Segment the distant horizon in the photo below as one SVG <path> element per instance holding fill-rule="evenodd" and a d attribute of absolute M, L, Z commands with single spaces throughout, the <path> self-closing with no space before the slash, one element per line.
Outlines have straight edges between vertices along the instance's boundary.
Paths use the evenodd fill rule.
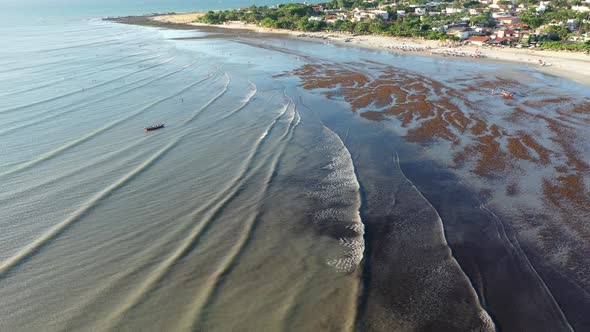
<path fill-rule="evenodd" d="M 65 17 L 93 17 L 123 15 L 138 15 L 154 13 L 203 11 L 236 8 L 253 5 L 272 5 L 284 3 L 294 2 L 294 0 L 197 0 L 190 1 L 182 0 L 129 0 L 122 3 L 120 1 L 112 0 L 99 1 L 93 0 L 27 0 L 23 1 L 11 0 L 0 0 L 0 4 L 4 9 L 0 14 L 2 16 L 12 17 L 16 14 L 23 14 L 18 16 Z M 321 1 L 308 1 L 312 3 L 323 2 Z"/>

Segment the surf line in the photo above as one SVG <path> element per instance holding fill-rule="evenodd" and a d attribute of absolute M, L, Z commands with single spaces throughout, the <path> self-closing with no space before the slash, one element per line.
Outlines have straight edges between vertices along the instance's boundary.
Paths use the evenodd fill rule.
<path fill-rule="evenodd" d="M 439 234 L 444 245 L 447 247 L 450 257 L 463 276 L 464 280 L 466 281 L 469 286 L 471 292 L 477 304 L 479 304 L 482 313 L 485 314 L 485 318 L 487 322 L 492 325 L 493 329 L 497 331 L 498 329 L 486 308 L 481 305 L 482 303 L 479 298 L 479 295 L 475 288 L 471 279 L 467 275 L 455 257 L 452 250 L 449 245 L 446 238 L 444 231 L 444 225 L 441 216 L 431 203 L 405 174 L 401 168 L 401 165 L 399 160 L 399 156 L 397 152 L 395 152 L 394 160 L 397 166 L 399 171 L 403 177 L 413 188 L 424 201 L 429 205 L 436 215 L 440 230 Z"/>
<path fill-rule="evenodd" d="M 97 194 L 76 211 L 69 217 L 53 227 L 46 232 L 30 244 L 4 262 L 0 263 L 0 279 L 21 263 L 34 255 L 41 250 L 41 249 L 90 212 L 103 200 L 108 197 L 120 188 L 151 167 L 154 163 L 168 152 L 180 141 L 179 137 L 168 144 L 150 157 L 137 167 L 109 186 Z"/>
<path fill-rule="evenodd" d="M 40 163 L 53 158 L 57 155 L 90 139 L 114 127 L 119 124 L 144 112 L 147 110 L 152 108 L 163 102 L 171 99 L 183 93 L 193 87 L 201 83 L 209 77 L 205 78 L 195 82 L 168 96 L 153 102 L 122 118 L 116 120 L 84 136 L 46 153 L 34 160 L 32 160 L 16 168 L 0 174 L 0 177 L 16 173 L 30 168 Z"/>
<path fill-rule="evenodd" d="M 76 111 L 83 107 L 87 107 L 128 93 L 136 90 L 185 70 L 195 64 L 198 61 L 195 59 L 194 61 L 171 72 L 158 76 L 151 76 L 137 80 L 119 87 L 114 88 L 107 91 L 119 90 L 117 93 L 100 98 L 95 100 L 91 100 L 85 103 L 79 104 L 76 102 L 60 107 L 51 109 L 44 112 L 35 114 L 35 120 L 31 122 L 26 123 L 0 131 L 0 136 L 14 131 L 20 129 L 32 126 L 42 122 L 62 116 Z M 39 115 L 49 113 L 49 115 L 39 118 Z M 132 86 L 131 87 L 125 90 L 120 90 L 120 88 Z M 88 97 L 92 97 L 103 94 L 102 92 Z M 52 112 L 59 109 L 63 110 L 59 112 Z M 209 79 L 209 77 L 205 77 L 202 81 Z M 138 83 L 142 83 L 140 85 L 133 86 Z"/>
<path fill-rule="evenodd" d="M 10 92 L 0 95 L 0 97 L 4 97 L 33 91 L 58 84 L 64 82 L 70 81 L 77 78 L 95 74 L 110 70 L 121 68 L 152 60 L 162 56 L 165 54 L 161 54 L 148 58 L 115 66 L 104 68 L 84 73 L 77 74 L 75 75 L 45 83 L 34 87 L 28 88 Z M 130 56 L 126 56 L 115 60 L 119 61 Z M 109 61 L 104 63 L 112 62 L 113 60 Z"/>
<path fill-rule="evenodd" d="M 222 117 L 220 120 L 224 120 L 232 116 L 240 111 L 249 104 L 252 99 L 253 99 L 257 92 L 257 87 L 253 82 L 249 81 L 251 88 L 251 90 L 249 94 L 245 97 L 237 108 L 231 111 Z"/>
<path fill-rule="evenodd" d="M 575 331 L 569 322 L 569 321 L 563 312 L 561 307 L 546 284 L 545 282 L 533 266 L 525 252 L 523 251 L 517 238 L 509 235 L 501 219 L 481 201 L 477 195 L 469 189 L 479 204 L 479 209 L 483 211 L 493 220 L 495 228 L 496 228 L 497 236 L 505 240 L 515 252 L 518 257 L 522 259 L 525 265 L 529 270 L 541 289 L 545 294 L 551 304 L 551 306 L 555 313 L 569 331 Z"/>
<path fill-rule="evenodd" d="M 187 307 L 191 309 L 186 313 L 181 320 L 181 329 L 191 330 L 195 329 L 202 318 L 202 309 L 209 305 L 213 300 L 217 291 L 223 282 L 222 277 L 230 272 L 248 244 L 261 216 L 261 209 L 257 209 L 256 213 L 245 221 L 243 228 L 236 243 L 230 250 L 229 254 L 223 258 L 220 265 L 208 279 L 206 287 L 202 287 L 204 293 L 196 296 L 193 304 Z M 284 151 L 291 141 L 294 135 L 295 130 L 299 123 L 300 117 L 294 104 L 293 109 L 293 113 L 286 131 L 279 139 L 282 143 L 271 162 L 264 181 L 264 186 L 258 199 L 259 203 L 265 196 L 272 181 L 275 177 L 277 168 L 284 155 Z M 223 203 L 211 217 L 211 220 L 215 218 L 221 208 L 239 192 L 239 187 L 238 190 L 231 194 Z"/>
<path fill-rule="evenodd" d="M 118 322 L 144 298 L 150 292 L 154 285 L 164 278 L 177 261 L 186 255 L 190 249 L 199 239 L 201 235 L 206 229 L 222 208 L 238 191 L 246 180 L 249 178 L 251 173 L 256 172 L 258 168 L 253 168 L 252 165 L 254 159 L 268 134 L 277 123 L 279 119 L 285 115 L 291 104 L 289 101 L 266 129 L 262 136 L 258 139 L 254 148 L 248 157 L 240 174 L 217 195 L 201 208 L 191 213 L 193 219 L 204 211 L 208 211 L 207 216 L 199 223 L 189 230 L 189 235 L 173 253 L 159 264 L 151 275 L 140 285 L 138 290 L 125 302 L 124 306 L 111 314 L 108 319 L 110 323 L 109 327 L 114 328 Z M 261 166 L 267 163 L 262 161 Z"/>
<path fill-rule="evenodd" d="M 44 104 L 50 102 L 62 99 L 80 93 L 106 85 L 116 81 L 136 74 L 165 64 L 173 60 L 177 57 L 174 56 L 164 61 L 152 66 L 147 67 L 131 73 L 125 74 L 101 83 L 94 85 L 87 89 L 81 89 L 69 92 L 61 95 L 38 101 L 29 104 L 17 106 L 16 107 L 0 110 L 0 114 L 12 112 L 30 107 Z"/>
<path fill-rule="evenodd" d="M 226 81 L 224 85 L 224 87 L 221 92 L 208 101 L 208 102 L 196 111 L 186 120 L 181 125 L 185 125 L 193 121 L 206 109 L 225 94 L 228 90 L 231 82 L 231 76 L 226 72 L 225 72 L 223 77 L 225 77 Z M 215 73 L 214 74 L 210 74 L 210 76 L 212 76 L 216 75 L 219 70 L 219 68 L 217 68 Z M 219 78 L 215 80 L 215 81 L 219 80 Z"/>
<path fill-rule="evenodd" d="M 113 160 L 114 157 L 133 150 L 148 139 L 148 137 L 144 136 L 131 145 L 122 148 L 99 156 L 99 158 L 93 159 L 91 163 L 86 164 L 67 173 L 63 173 L 58 176 L 36 184 L 5 196 L 0 195 L 0 203 L 7 200 L 11 196 L 15 196 L 17 195 L 22 196 L 32 192 L 34 192 L 40 188 L 57 183 L 63 180 L 81 173 L 89 169 Z"/>

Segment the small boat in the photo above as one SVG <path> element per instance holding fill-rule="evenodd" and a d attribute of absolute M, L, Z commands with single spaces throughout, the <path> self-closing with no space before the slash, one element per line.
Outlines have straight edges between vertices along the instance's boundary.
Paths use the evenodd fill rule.
<path fill-rule="evenodd" d="M 156 130 L 159 129 L 164 128 L 164 124 L 157 124 L 152 126 L 146 127 L 144 129 L 145 132 Z"/>
<path fill-rule="evenodd" d="M 502 97 L 510 99 L 514 97 L 514 93 L 513 92 L 501 91 L 500 94 Z"/>

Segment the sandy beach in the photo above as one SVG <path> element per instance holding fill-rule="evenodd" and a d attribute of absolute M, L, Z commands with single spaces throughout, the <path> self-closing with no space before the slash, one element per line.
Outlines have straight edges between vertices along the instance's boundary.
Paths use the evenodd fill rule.
<path fill-rule="evenodd" d="M 481 47 L 472 45 L 462 46 L 451 46 L 448 42 L 374 35 L 354 35 L 336 32 L 306 32 L 266 28 L 255 25 L 238 22 L 226 23 L 222 25 L 211 25 L 193 22 L 202 15 L 202 13 L 179 13 L 181 14 L 158 15 L 149 17 L 150 20 L 167 24 L 184 24 L 196 26 L 220 27 L 218 28 L 249 30 L 254 32 L 283 34 L 296 38 L 346 45 L 405 53 L 409 52 L 427 56 L 464 57 L 482 60 L 488 60 L 507 61 L 524 64 L 541 72 L 570 79 L 586 85 L 590 85 L 590 55 L 582 53 L 570 52 L 562 52 L 485 46 Z M 539 65 L 540 60 L 546 65 Z"/>

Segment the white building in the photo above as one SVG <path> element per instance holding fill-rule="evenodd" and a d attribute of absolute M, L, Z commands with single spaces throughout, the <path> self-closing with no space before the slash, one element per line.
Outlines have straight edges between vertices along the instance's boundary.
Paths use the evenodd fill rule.
<path fill-rule="evenodd" d="M 418 15 L 422 15 L 426 14 L 427 11 L 426 8 L 417 7 L 416 9 L 415 7 L 415 14 Z"/>
<path fill-rule="evenodd" d="M 495 18 L 502 17 L 506 17 L 511 16 L 510 13 L 502 12 L 494 12 L 493 14 L 492 12 L 492 17 Z"/>
<path fill-rule="evenodd" d="M 445 9 L 445 13 L 448 15 L 450 14 L 461 13 L 465 10 L 461 8 L 456 8 L 448 7 Z"/>
<path fill-rule="evenodd" d="M 568 29 L 572 30 L 576 27 L 578 23 L 576 19 L 568 19 L 566 23 L 566 24 L 568 28 Z"/>
<path fill-rule="evenodd" d="M 382 18 L 384 20 L 388 20 L 389 18 L 389 14 L 387 11 L 381 10 L 374 10 L 370 12 L 369 11 L 369 16 L 373 19 L 377 18 L 378 17 Z"/>

